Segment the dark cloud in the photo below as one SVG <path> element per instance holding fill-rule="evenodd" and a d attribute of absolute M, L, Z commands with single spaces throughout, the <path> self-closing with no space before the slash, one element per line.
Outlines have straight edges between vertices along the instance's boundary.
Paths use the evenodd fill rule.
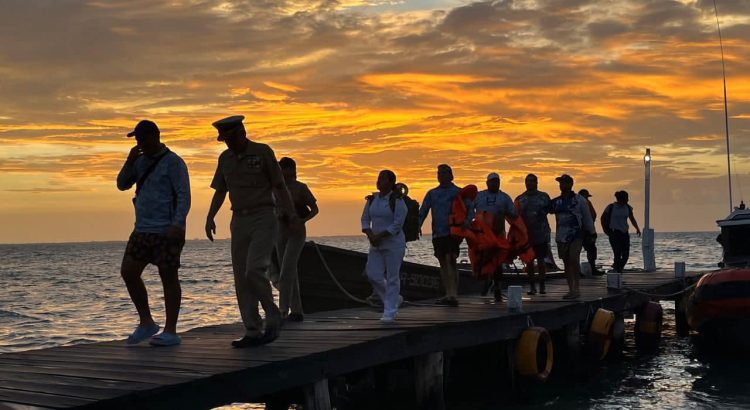
<path fill-rule="evenodd" d="M 489 168 L 507 172 L 509 185 L 530 171 L 548 177 L 567 170 L 601 190 L 634 184 L 642 178 L 639 157 L 645 145 L 675 161 L 670 167 L 671 196 L 685 198 L 691 178 L 721 178 L 715 164 L 724 149 L 719 54 L 711 1 L 693 3 L 662 0 L 561 0 L 472 2 L 449 10 L 383 14 L 351 12 L 345 0 L 152 1 L 6 0 L 0 18 L 0 144 L 46 144 L 75 151 L 74 155 L 6 152 L 0 147 L 0 170 L 7 175 L 51 175 L 62 172 L 73 178 L 110 183 L 128 149 L 123 135 L 139 118 L 154 118 L 162 127 L 166 141 L 185 157 L 198 179 L 212 174 L 218 146 L 213 137 L 210 121 L 232 113 L 246 113 L 252 137 L 272 144 L 279 155 L 294 155 L 319 188 L 359 190 L 359 176 L 396 164 L 399 172 L 419 189 L 433 184 L 435 162 L 453 162 L 464 181 L 482 177 Z M 749 158 L 750 108 L 744 83 L 750 68 L 748 49 L 750 5 L 736 1 L 719 3 L 727 58 L 728 81 L 733 147 L 738 160 Z M 26 191 L 0 178 L 0 191 L 23 195 Z"/>

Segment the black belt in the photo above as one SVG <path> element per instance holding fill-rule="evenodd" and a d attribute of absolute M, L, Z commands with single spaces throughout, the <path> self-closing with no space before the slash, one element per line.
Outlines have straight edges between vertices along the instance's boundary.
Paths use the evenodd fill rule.
<path fill-rule="evenodd" d="M 245 216 L 258 213 L 267 212 L 273 213 L 273 207 L 257 207 L 259 208 L 237 209 L 232 209 L 232 211 L 234 215 L 238 215 Z"/>

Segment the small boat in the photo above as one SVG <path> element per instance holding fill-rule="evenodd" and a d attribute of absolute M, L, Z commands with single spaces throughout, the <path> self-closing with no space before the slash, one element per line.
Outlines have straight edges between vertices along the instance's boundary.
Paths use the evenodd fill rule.
<path fill-rule="evenodd" d="M 738 346 L 750 351 L 750 211 L 741 203 L 726 219 L 716 221 L 722 232 L 717 239 L 723 247 L 723 260 L 719 265 L 724 268 L 703 275 L 687 299 L 687 321 L 691 328 L 697 331 L 709 341 Z"/>
<path fill-rule="evenodd" d="M 722 245 L 723 251 L 723 259 L 719 266 L 724 267 L 750 268 L 750 210 L 746 208 L 744 202 L 741 202 L 739 207 L 735 208 L 728 217 L 722 220 L 718 220 L 717 224 L 722 231 L 716 240 Z"/>
<path fill-rule="evenodd" d="M 707 273 L 702 276 L 688 300 L 687 309 L 687 321 L 691 328 L 697 331 L 708 341 L 726 345 L 739 346 L 746 350 L 750 351 L 750 269 L 724 269 Z"/>
<path fill-rule="evenodd" d="M 372 289 L 366 277 L 365 270 L 367 254 L 308 241 L 305 245 L 299 261 L 299 277 L 301 297 L 304 311 L 308 313 L 362 306 L 362 301 L 372 294 Z M 443 294 L 439 268 L 405 261 L 401 269 L 401 294 L 406 301 L 417 301 L 440 298 Z M 473 277 L 470 271 L 461 269 L 458 294 L 479 294 L 485 290 L 486 282 Z"/>
<path fill-rule="evenodd" d="M 714 2 L 721 52 L 724 98 L 724 111 L 727 158 L 727 171 L 730 214 L 725 218 L 716 222 L 722 231 L 717 238 L 723 249 L 723 256 L 719 266 L 724 269 L 703 274 L 691 294 L 687 296 L 686 316 L 688 325 L 705 337 L 706 342 L 724 347 L 728 345 L 737 347 L 746 352 L 750 352 L 750 212 L 741 200 L 739 207 L 733 207 L 730 151 L 729 116 L 728 111 L 726 78 L 724 66 L 724 52 L 716 5 Z"/>

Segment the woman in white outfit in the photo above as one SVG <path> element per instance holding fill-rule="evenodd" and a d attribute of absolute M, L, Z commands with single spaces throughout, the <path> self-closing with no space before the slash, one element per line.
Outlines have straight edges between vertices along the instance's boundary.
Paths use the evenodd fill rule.
<path fill-rule="evenodd" d="M 378 176 L 377 185 L 378 191 L 367 197 L 367 201 L 362 214 L 362 232 L 366 234 L 371 245 L 369 251 L 366 267 L 367 276 L 372 285 L 374 291 L 383 303 L 384 311 L 380 321 L 389 323 L 395 320 L 400 302 L 400 269 L 405 252 L 406 246 L 405 238 L 402 227 L 407 214 L 407 208 L 403 200 L 398 193 L 394 193 L 394 187 L 396 183 L 396 176 L 391 170 L 382 170 Z"/>

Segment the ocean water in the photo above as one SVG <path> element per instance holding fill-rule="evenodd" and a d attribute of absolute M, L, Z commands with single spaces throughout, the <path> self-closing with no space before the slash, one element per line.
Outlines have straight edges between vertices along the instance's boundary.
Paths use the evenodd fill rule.
<path fill-rule="evenodd" d="M 137 322 L 137 316 L 119 275 L 119 268 L 125 242 L 97 242 L 90 243 L 0 245 L 0 354 L 56 346 L 126 338 Z M 695 350 L 689 340 L 666 337 L 659 355 L 645 359 L 627 350 L 622 360 L 607 366 L 596 380 L 576 383 L 575 388 L 548 389 L 551 395 L 517 405 L 521 408 L 548 406 L 608 408 L 661 407 L 725 408 L 750 407 L 750 377 L 746 373 L 728 370 L 731 366 L 720 358 L 710 360 Z M 178 332 L 201 326 L 239 321 L 234 292 L 228 241 L 197 240 L 186 242 L 180 273 L 183 295 Z M 657 268 L 670 270 L 676 261 L 684 261 L 688 271 L 713 270 L 721 256 L 721 249 L 715 241 L 716 233 L 657 233 L 655 239 Z M 159 278 L 155 268 L 149 267 L 144 274 L 154 316 L 158 322 L 163 322 L 164 315 Z M 435 265 L 429 237 L 409 245 L 406 260 Z M 361 251 L 367 251 L 367 241 L 362 237 L 322 237 L 312 239 L 320 243 Z M 599 263 L 608 266 L 613 256 L 603 234 L 598 241 Z M 630 267 L 642 267 L 640 239 L 632 236 Z M 470 407 L 458 406 L 454 408 L 496 409 L 496 402 L 479 400 Z M 738 364 L 747 369 L 750 362 L 746 360 Z"/>

